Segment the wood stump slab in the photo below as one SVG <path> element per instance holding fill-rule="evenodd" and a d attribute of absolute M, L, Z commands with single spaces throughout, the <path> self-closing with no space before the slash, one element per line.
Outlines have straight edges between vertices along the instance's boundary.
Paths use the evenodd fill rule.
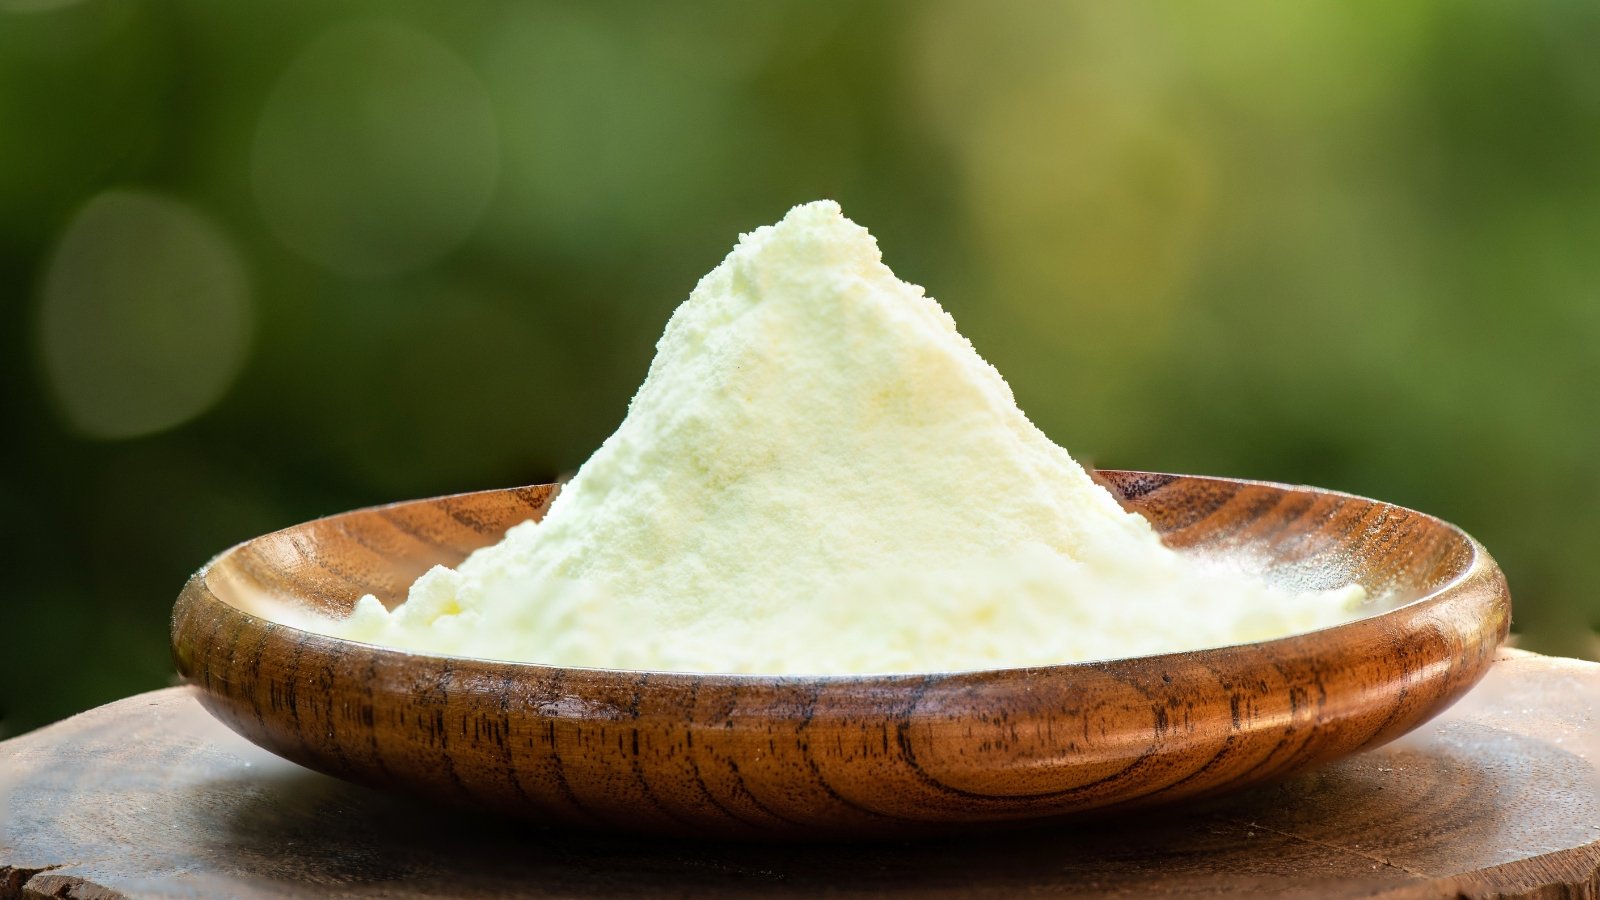
<path fill-rule="evenodd" d="M 1244 894 L 1314 897 L 1596 897 L 1600 890 L 1600 665 L 1504 651 L 1482 684 L 1443 716 L 1394 743 L 1283 782 L 1191 808 L 1156 810 L 1138 817 L 937 841 L 831 844 L 740 844 L 643 839 L 543 828 L 388 795 L 311 772 L 259 750 L 213 720 L 184 687 L 135 696 L 0 744 L 0 900 L 16 897 L 227 896 L 259 897 L 724 896 L 1230 896 Z"/>

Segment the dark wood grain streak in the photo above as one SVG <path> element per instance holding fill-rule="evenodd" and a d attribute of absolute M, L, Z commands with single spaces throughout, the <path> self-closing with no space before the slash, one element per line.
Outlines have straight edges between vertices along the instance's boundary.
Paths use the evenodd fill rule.
<path fill-rule="evenodd" d="M 1278 778 L 1394 739 L 1449 706 L 1482 676 L 1506 632 L 1511 611 L 1504 580 L 1483 547 L 1447 523 L 1401 507 L 1319 490 L 1236 480 L 1104 471 L 1100 476 L 1181 552 L 1219 556 L 1291 587 L 1328 587 L 1352 581 L 1396 597 L 1397 608 L 1331 629 L 1273 641 L 1182 654 L 1025 669 L 923 675 L 810 678 L 587 670 L 413 654 L 325 637 L 268 621 L 261 596 L 343 614 L 363 592 L 395 604 L 417 574 L 498 540 L 508 526 L 543 515 L 556 489 L 545 486 L 405 503 L 323 519 L 250 541 L 220 556 L 189 581 L 173 612 L 173 648 L 178 667 L 217 717 L 248 739 L 306 766 L 360 782 L 538 819 L 685 835 L 782 836 L 899 835 L 1130 809 L 1215 795 Z"/>

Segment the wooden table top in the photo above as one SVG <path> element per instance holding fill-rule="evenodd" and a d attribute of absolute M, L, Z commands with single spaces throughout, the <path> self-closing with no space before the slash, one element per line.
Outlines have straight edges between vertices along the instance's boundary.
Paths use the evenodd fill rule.
<path fill-rule="evenodd" d="M 352 896 L 420 897 L 559 896 L 921 895 L 947 897 L 1263 894 L 1314 897 L 1596 896 L 1600 882 L 1600 665 L 1505 651 L 1481 686 L 1446 714 L 1393 744 L 1285 782 L 1197 807 L 1156 811 L 1131 819 L 933 841 L 818 845 L 689 843 L 575 833 L 457 811 L 356 787 L 293 765 L 248 744 L 205 714 L 185 687 L 131 697 L 0 744 L 0 897 L 238 896 L 257 897 Z"/>

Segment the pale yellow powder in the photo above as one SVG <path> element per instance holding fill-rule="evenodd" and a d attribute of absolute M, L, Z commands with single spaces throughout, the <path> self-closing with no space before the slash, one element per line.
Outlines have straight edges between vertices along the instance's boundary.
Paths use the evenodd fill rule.
<path fill-rule="evenodd" d="M 1022 414 L 1000 374 L 980 358 L 939 305 L 883 266 L 875 240 L 827 200 L 796 207 L 778 224 L 749 233 L 673 315 L 623 423 L 566 486 L 542 523 L 516 526 L 501 543 L 422 577 L 394 612 L 366 597 L 348 620 L 308 623 L 332 635 L 416 650 L 562 665 L 669 670 L 812 674 L 931 671 L 1035 665 L 1156 653 L 1258 640 L 1333 624 L 1354 616 L 1361 589 L 1293 594 L 1240 573 L 1205 567 L 1164 547 L 1144 519 L 1128 513 Z"/>

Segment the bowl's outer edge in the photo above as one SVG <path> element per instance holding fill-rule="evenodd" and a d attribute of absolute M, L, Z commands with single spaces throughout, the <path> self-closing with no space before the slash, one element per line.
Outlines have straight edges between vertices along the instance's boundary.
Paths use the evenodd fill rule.
<path fill-rule="evenodd" d="M 359 572 L 418 541 L 449 557 L 494 541 L 510 523 L 542 515 L 556 489 L 546 486 L 463 495 L 347 513 L 258 538 L 220 555 L 187 582 L 173 611 L 174 662 L 211 712 L 244 737 L 295 762 L 351 780 L 552 821 L 657 832 L 747 836 L 898 835 L 1121 809 L 1214 794 L 1273 779 L 1393 739 L 1446 709 L 1484 675 L 1510 624 L 1510 597 L 1502 573 L 1482 546 L 1455 528 L 1421 513 L 1331 492 L 1251 481 L 1105 471 L 1106 477 L 1178 544 L 1239 538 L 1275 514 L 1322 515 L 1316 504 L 1332 504 L 1362 536 L 1350 551 L 1412 573 L 1431 566 L 1440 585 L 1423 599 L 1381 614 L 1310 634 L 1214 650 L 1040 668 L 898 676 L 794 677 L 586 670 L 412 654 L 308 633 L 252 615 L 217 596 L 209 582 L 221 572 L 280 590 L 322 591 L 324 608 L 347 603 L 369 581 Z"/>

